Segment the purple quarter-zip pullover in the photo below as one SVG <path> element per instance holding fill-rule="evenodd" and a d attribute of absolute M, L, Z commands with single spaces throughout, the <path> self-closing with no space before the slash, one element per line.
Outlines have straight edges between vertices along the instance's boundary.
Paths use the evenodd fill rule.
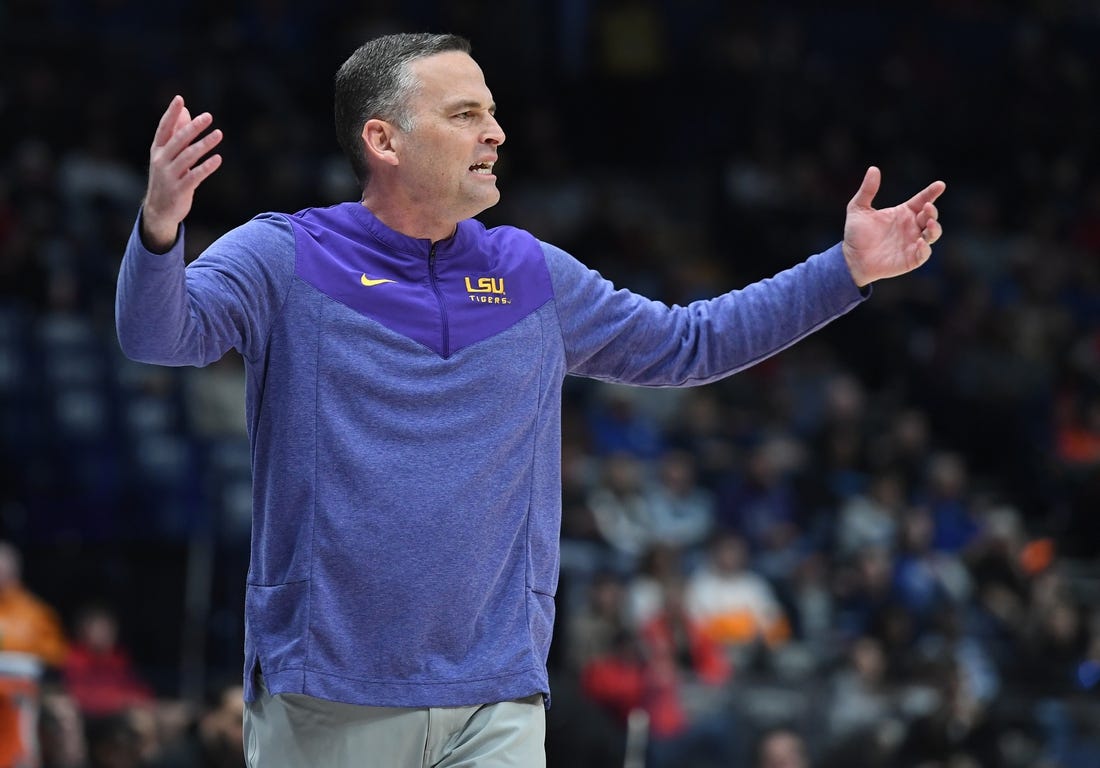
<path fill-rule="evenodd" d="M 135 360 L 166 365 L 207 365 L 235 347 L 247 363 L 246 399 L 253 464 L 253 529 L 246 601 L 245 696 L 254 700 L 254 672 L 260 668 L 271 693 L 299 693 L 341 702 L 381 706 L 452 706 L 496 702 L 549 691 L 546 669 L 558 575 L 561 387 L 567 373 L 644 386 L 692 386 L 720 379 L 774 354 L 858 304 L 864 296 L 851 279 L 838 245 L 772 278 L 713 299 L 675 308 L 620 290 L 567 254 L 519 229 L 462 221 L 451 238 L 434 244 L 392 231 L 356 202 L 286 214 L 264 214 L 226 234 L 184 269 L 182 236 L 167 255 L 148 253 L 135 227 L 122 262 L 116 304 L 118 338 L 126 354 Z"/>

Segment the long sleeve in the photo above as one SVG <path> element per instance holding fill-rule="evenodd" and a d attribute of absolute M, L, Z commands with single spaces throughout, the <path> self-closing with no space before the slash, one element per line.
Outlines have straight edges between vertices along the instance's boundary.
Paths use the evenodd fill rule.
<path fill-rule="evenodd" d="M 250 359 L 256 359 L 261 353 L 273 317 L 284 300 L 294 263 L 294 236 L 284 217 L 264 214 L 223 235 L 189 266 L 184 267 L 184 230 L 171 250 L 164 254 L 149 253 L 139 236 L 140 218 L 135 225 L 126 248 L 119 275 L 116 297 L 116 327 L 121 348 L 128 357 L 143 362 L 175 366 L 184 365 L 205 366 L 222 357 L 232 347 Z"/>
<path fill-rule="evenodd" d="M 652 386 L 691 386 L 711 382 L 753 365 L 782 350 L 858 305 L 867 296 L 853 282 L 843 258 L 839 244 L 773 277 L 709 300 L 693 302 L 685 307 L 666 305 L 618 288 L 559 249 L 544 242 L 543 248 L 551 272 L 569 373 L 622 383 Z"/>

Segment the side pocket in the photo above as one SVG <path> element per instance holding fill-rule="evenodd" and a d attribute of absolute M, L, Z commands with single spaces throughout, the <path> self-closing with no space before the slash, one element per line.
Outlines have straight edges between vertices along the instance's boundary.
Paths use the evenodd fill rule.
<path fill-rule="evenodd" d="M 528 590 L 528 620 L 533 652 L 541 664 L 546 665 L 554 626 L 556 607 L 553 595 L 533 590 Z"/>
<path fill-rule="evenodd" d="M 273 674 L 284 670 L 301 668 L 305 664 L 308 631 L 309 605 L 309 581 L 300 581 L 287 584 L 268 586 L 249 584 L 246 589 L 246 644 L 255 650 L 257 659 L 265 674 Z"/>

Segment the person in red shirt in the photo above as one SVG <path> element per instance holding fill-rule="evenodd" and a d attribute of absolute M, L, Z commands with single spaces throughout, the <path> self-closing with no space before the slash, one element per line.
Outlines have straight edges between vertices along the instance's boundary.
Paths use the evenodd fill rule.
<path fill-rule="evenodd" d="M 114 714 L 133 706 L 151 704 L 155 698 L 152 690 L 137 672 L 126 649 L 120 645 L 118 637 L 119 628 L 116 613 L 106 605 L 89 604 L 79 612 L 75 623 L 74 640 L 62 668 L 63 682 L 85 716 L 94 718 Z"/>
<path fill-rule="evenodd" d="M 683 765 L 694 758 L 714 760 L 718 764 L 729 764 L 736 747 L 736 728 L 728 702 L 729 689 L 726 685 L 732 675 L 732 667 L 720 646 L 706 635 L 684 609 L 682 580 L 671 578 L 662 583 L 662 607 L 634 633 L 626 629 L 617 636 L 612 652 L 594 658 L 582 669 L 582 688 L 590 698 L 601 704 L 625 725 L 633 711 L 640 710 L 646 712 L 648 725 L 648 765 L 661 768 Z"/>
<path fill-rule="evenodd" d="M 650 764 L 656 768 L 701 764 L 731 765 L 735 758 L 737 725 L 733 719 L 728 682 L 732 679 L 733 668 L 722 646 L 705 632 L 703 627 L 688 612 L 685 605 L 685 583 L 679 575 L 672 575 L 662 581 L 662 609 L 641 626 L 641 636 L 649 667 L 651 740 L 650 747 Z"/>

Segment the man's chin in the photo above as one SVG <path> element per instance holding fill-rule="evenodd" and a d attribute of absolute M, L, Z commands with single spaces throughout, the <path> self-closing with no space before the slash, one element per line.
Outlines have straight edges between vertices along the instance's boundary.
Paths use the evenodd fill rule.
<path fill-rule="evenodd" d="M 467 218 L 473 218 L 498 204 L 501 196 L 498 190 L 495 195 L 488 196 L 484 196 L 472 207 L 472 211 Z"/>

